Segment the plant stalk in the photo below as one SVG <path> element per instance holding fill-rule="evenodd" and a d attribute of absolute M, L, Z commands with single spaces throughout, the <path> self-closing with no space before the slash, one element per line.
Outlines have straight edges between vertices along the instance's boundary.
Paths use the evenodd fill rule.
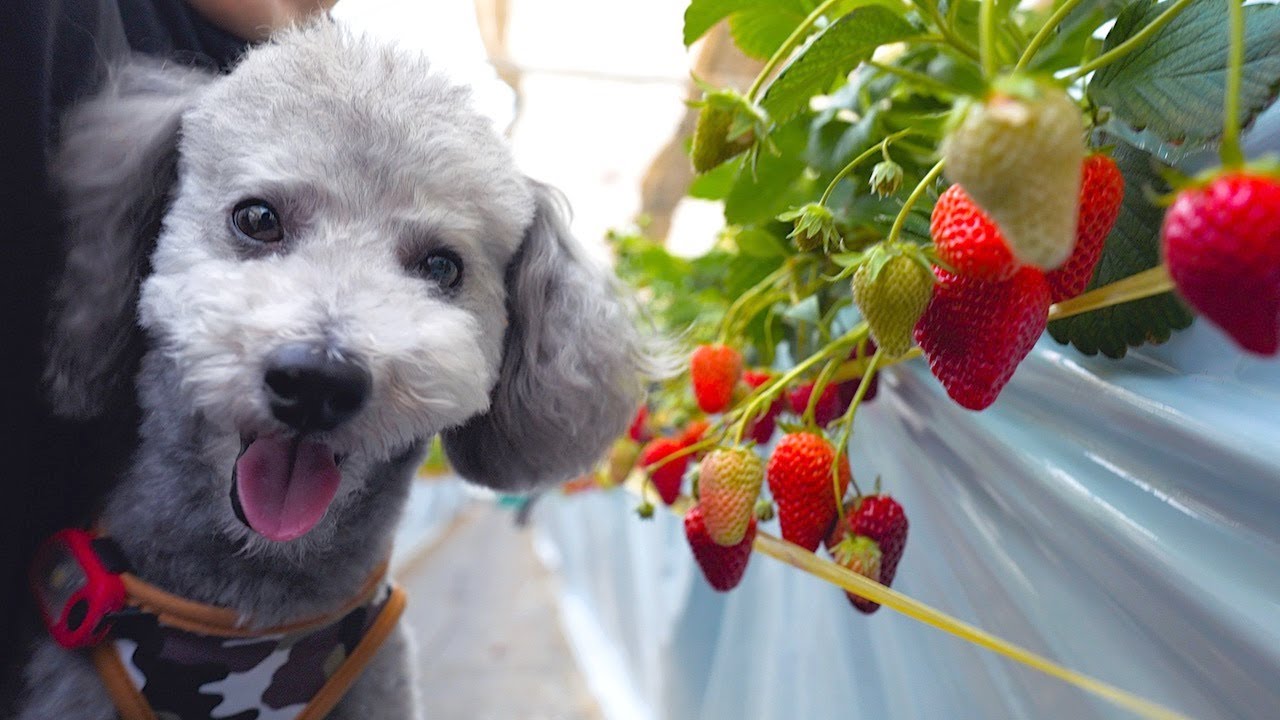
<path fill-rule="evenodd" d="M 1039 50 L 1051 36 L 1053 32 L 1083 0 L 1066 0 L 1047 20 L 1030 42 L 1015 65 L 1015 71 L 1019 71 L 1025 68 Z"/>
<path fill-rule="evenodd" d="M 1172 5 L 1139 32 L 1114 48 L 1080 67 L 1066 78 L 1068 84 L 1077 80 L 1092 72 L 1104 67 L 1122 58 L 1143 45 L 1149 39 L 1190 5 L 1193 0 L 1177 0 Z"/>
<path fill-rule="evenodd" d="M 1243 0 L 1227 0 L 1229 28 L 1228 63 L 1225 92 L 1224 115 L 1224 125 L 1220 151 L 1220 156 L 1224 166 L 1232 169 L 1243 165 L 1244 159 L 1240 141 L 1240 96 L 1245 49 L 1245 36 Z"/>
<path fill-rule="evenodd" d="M 826 11 L 841 0 L 825 0 L 806 17 L 792 32 L 778 49 L 769 59 L 754 80 L 746 94 L 747 99 L 754 102 L 758 99 L 757 95 L 762 88 L 765 82 L 791 53 L 816 22 Z"/>

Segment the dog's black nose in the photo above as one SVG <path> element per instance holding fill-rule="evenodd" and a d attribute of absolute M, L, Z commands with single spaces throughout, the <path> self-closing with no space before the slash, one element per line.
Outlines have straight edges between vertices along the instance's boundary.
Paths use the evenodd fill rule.
<path fill-rule="evenodd" d="M 358 412 L 367 400 L 371 386 L 370 372 L 359 362 L 333 352 L 321 345 L 291 344 L 278 349 L 269 357 L 265 371 L 264 384 L 272 413 L 280 421 L 301 432 L 331 430 Z"/>

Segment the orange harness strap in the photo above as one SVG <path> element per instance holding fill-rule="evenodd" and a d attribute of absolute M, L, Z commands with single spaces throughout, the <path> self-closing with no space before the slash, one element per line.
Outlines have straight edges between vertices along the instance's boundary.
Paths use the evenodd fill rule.
<path fill-rule="evenodd" d="M 218 637 L 249 638 L 302 632 L 323 627 L 340 619 L 353 610 L 371 601 L 382 584 L 387 569 L 384 562 L 370 576 L 358 594 L 335 613 L 324 617 L 258 630 L 249 630 L 237 621 L 237 614 L 230 609 L 202 604 L 173 595 L 129 574 L 122 575 L 131 605 L 155 616 L 160 624 L 193 633 Z M 353 649 L 297 716 L 295 720 L 319 720 L 327 715 L 356 681 L 398 623 L 406 604 L 407 594 L 398 585 L 392 584 L 379 612 Z M 122 720 L 157 720 L 157 716 L 126 668 L 111 637 L 91 649 L 91 659 Z"/>

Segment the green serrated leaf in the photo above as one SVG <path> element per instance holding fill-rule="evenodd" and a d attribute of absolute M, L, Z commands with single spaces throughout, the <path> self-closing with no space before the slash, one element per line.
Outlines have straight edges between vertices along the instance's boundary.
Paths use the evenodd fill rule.
<path fill-rule="evenodd" d="M 1125 178 L 1125 195 L 1118 220 L 1106 242 L 1103 254 L 1088 289 L 1099 287 L 1155 266 L 1160 262 L 1159 234 L 1164 210 L 1151 202 L 1148 192 L 1167 193 L 1169 188 L 1160 177 L 1160 164 L 1150 154 L 1121 143 L 1113 155 Z M 1086 354 L 1093 355 L 1099 352 L 1114 358 L 1124 357 L 1128 348 L 1166 341 L 1174 331 L 1188 327 L 1194 318 L 1184 304 L 1171 292 L 1095 311 L 1049 323 L 1049 333 L 1060 343 L 1070 343 Z"/>
<path fill-rule="evenodd" d="M 792 195 L 791 188 L 801 176 L 805 167 L 802 153 L 806 138 L 806 129 L 803 124 L 795 123 L 775 131 L 773 138 L 779 153 L 762 152 L 755 172 L 744 164 L 738 175 L 733 187 L 725 199 L 725 217 L 728 224 L 750 225 L 768 222 L 788 207 Z"/>
<path fill-rule="evenodd" d="M 731 161 L 721 164 L 707 172 L 696 176 L 690 185 L 688 191 L 689 197 L 698 199 L 715 201 L 722 200 L 727 196 L 734 184 L 740 163 Z"/>
<path fill-rule="evenodd" d="M 781 240 L 765 230 L 754 228 L 749 228 L 738 231 L 735 237 L 738 249 L 743 254 L 758 258 L 780 258 L 788 255 L 786 247 Z"/>
<path fill-rule="evenodd" d="M 770 5 L 770 0 L 692 0 L 686 10 L 684 16 L 684 43 L 687 47 L 703 36 L 717 23 L 733 13 L 753 7 Z"/>
<path fill-rule="evenodd" d="M 919 33 L 916 28 L 895 12 L 879 5 L 855 9 L 837 20 L 818 34 L 788 63 L 768 87 L 761 100 L 762 107 L 777 121 L 782 122 L 807 108 L 810 96 L 828 90 L 835 80 L 846 75 L 881 45 L 906 39 Z"/>
<path fill-rule="evenodd" d="M 1222 128 L 1227 48 L 1227 15 L 1220 0 L 1196 0 L 1141 47 L 1098 71 L 1088 86 L 1088 94 L 1099 106 L 1109 106 L 1115 115 L 1137 128 L 1148 128 L 1168 141 L 1199 142 L 1219 137 Z M 1280 85 L 1280 5 L 1254 4 L 1245 7 L 1246 49 L 1241 91 L 1241 122 L 1246 125 L 1270 103 Z M 1103 44 L 1104 52 L 1131 37 L 1168 7 L 1166 3 L 1140 0 L 1122 10 Z"/>
<path fill-rule="evenodd" d="M 759 5 L 736 12 L 729 19 L 730 31 L 736 46 L 745 54 L 756 59 L 767 60 L 780 47 L 790 34 L 807 16 L 812 8 L 798 0 L 784 0 L 763 5 Z"/>

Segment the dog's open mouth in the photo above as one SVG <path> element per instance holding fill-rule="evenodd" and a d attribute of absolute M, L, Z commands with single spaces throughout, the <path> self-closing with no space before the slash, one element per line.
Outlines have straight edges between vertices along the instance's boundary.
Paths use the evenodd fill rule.
<path fill-rule="evenodd" d="M 231 497 L 237 516 L 253 530 L 269 540 L 283 542 L 305 535 L 323 518 L 336 493 L 341 480 L 340 458 L 327 444 L 304 437 L 273 434 L 246 438 L 234 467 Z"/>

